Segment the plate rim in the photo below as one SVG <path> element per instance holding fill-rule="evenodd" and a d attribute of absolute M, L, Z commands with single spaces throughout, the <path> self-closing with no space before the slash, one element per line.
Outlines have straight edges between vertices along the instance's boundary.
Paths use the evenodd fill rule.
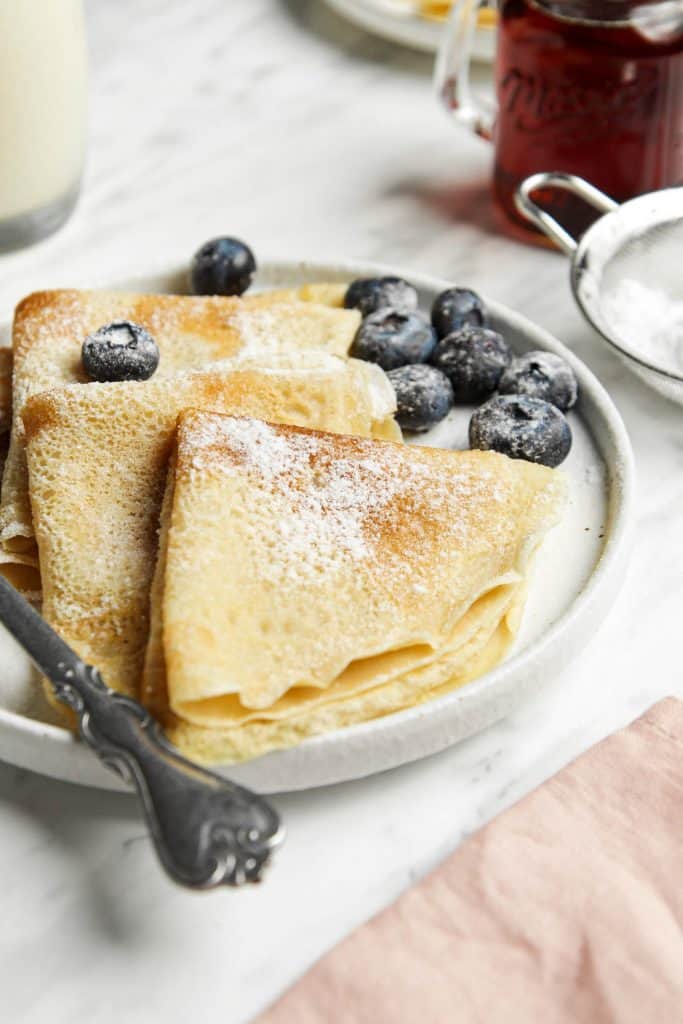
<path fill-rule="evenodd" d="M 320 781 L 294 781 L 280 787 L 264 783 L 262 778 L 273 775 L 272 762 L 285 757 L 294 764 L 312 751 L 323 751 L 332 744 L 349 748 L 363 746 L 369 734 L 382 738 L 381 751 L 393 732 L 407 725 L 419 734 L 424 721 L 438 717 L 439 712 L 478 703 L 484 695 L 491 702 L 525 663 L 546 664 L 562 636 L 584 635 L 584 644 L 606 616 L 596 611 L 596 621 L 590 619 L 590 609 L 609 602 L 615 596 L 623 580 L 633 539 L 636 477 L 634 455 L 624 422 L 610 395 L 590 368 L 547 330 L 503 304 L 484 298 L 493 319 L 503 319 L 519 332 L 566 359 L 577 374 L 580 386 L 580 409 L 587 397 L 594 410 L 582 409 L 582 414 L 598 447 L 608 473 L 608 497 L 605 542 L 587 582 L 568 607 L 541 635 L 481 678 L 440 697 L 383 717 L 312 738 L 289 750 L 271 752 L 250 762 L 224 767 L 231 778 L 265 792 L 306 789 L 364 777 L 441 750 L 493 724 L 513 709 L 508 708 L 488 719 L 484 724 L 452 739 L 427 744 L 427 751 L 354 773 L 323 772 Z M 93 754 L 64 728 L 0 707 L 0 758 L 16 766 L 92 788 L 125 790 L 126 786 L 96 761 Z M 316 279 L 342 280 L 362 276 L 397 275 L 407 277 L 419 290 L 431 292 L 453 286 L 453 280 L 373 261 L 314 259 L 285 259 L 273 257 L 260 262 L 259 274 L 303 281 L 309 275 Z M 63 749 L 65 758 L 73 757 L 72 770 L 59 775 L 36 766 L 37 759 L 20 753 L 5 759 L 3 739 L 9 734 L 22 739 L 24 748 L 45 741 Z M 158 277 L 177 282 L 188 279 L 188 265 L 164 262 L 113 281 L 96 280 L 83 287 L 131 290 Z M 595 434 L 593 420 L 601 419 L 614 454 L 608 456 Z M 517 704 L 524 696 L 522 685 L 512 703 Z"/>

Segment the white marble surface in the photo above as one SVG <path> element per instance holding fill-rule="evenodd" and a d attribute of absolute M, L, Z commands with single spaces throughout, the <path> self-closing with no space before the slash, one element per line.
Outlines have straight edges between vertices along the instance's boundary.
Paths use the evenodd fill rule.
<path fill-rule="evenodd" d="M 683 412 L 647 391 L 601 349 L 572 306 L 562 257 L 504 240 L 495 232 L 485 185 L 490 154 L 484 144 L 450 127 L 432 100 L 428 59 L 380 43 L 345 25 L 315 0 L 89 0 L 92 87 L 90 155 L 82 202 L 70 224 L 55 239 L 0 260 L 0 303 L 3 309 L 37 285 L 86 284 L 187 256 L 204 238 L 221 231 L 243 235 L 260 254 L 342 256 L 391 262 L 453 278 L 517 308 L 559 335 L 597 371 L 615 398 L 631 431 L 640 473 L 637 546 L 626 585 L 607 623 L 570 671 L 503 723 L 454 750 L 370 780 L 276 799 L 289 827 L 289 840 L 267 882 L 257 890 L 201 895 L 178 892 L 160 875 L 130 797 L 81 790 L 0 765 L 0 917 L 0 994 L 2 1020 L 54 1024 L 168 1021 L 245 1022 L 348 930 L 397 895 L 475 829 L 605 734 L 630 720 L 664 694 L 683 693 L 680 634 L 683 555 L 679 518 L 683 500 Z"/>

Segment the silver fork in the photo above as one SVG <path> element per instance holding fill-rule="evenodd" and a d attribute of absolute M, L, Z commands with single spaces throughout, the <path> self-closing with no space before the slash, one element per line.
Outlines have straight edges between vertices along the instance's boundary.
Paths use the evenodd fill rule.
<path fill-rule="evenodd" d="M 284 831 L 277 813 L 264 798 L 183 758 L 166 740 L 156 722 L 138 702 L 108 689 L 96 668 L 85 663 L 6 580 L 0 576 L 0 620 L 23 648 L 41 672 L 51 681 L 56 698 L 76 713 L 80 735 L 105 765 L 135 787 L 158 856 L 169 877 L 183 886 L 200 889 L 258 881 L 274 849 L 283 841 Z"/>

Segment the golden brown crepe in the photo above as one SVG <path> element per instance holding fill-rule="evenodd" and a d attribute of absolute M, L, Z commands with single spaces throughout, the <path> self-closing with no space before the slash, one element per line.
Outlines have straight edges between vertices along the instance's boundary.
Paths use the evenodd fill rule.
<path fill-rule="evenodd" d="M 81 347 L 85 337 L 104 324 L 122 318 L 142 324 L 154 337 L 162 354 L 155 381 L 232 358 L 267 360 L 276 353 L 317 349 L 340 356 L 347 353 L 360 320 L 359 312 L 330 307 L 338 286 L 308 286 L 323 302 L 299 301 L 307 295 L 306 289 L 242 298 L 153 295 L 68 290 L 34 293 L 22 301 L 16 309 L 13 328 L 14 369 L 13 384 L 13 417 L 10 447 L 3 476 L 0 509 L 0 571 L 11 574 L 24 589 L 35 589 L 36 574 L 29 571 L 38 563 L 28 493 L 22 413 L 28 397 L 64 383 L 86 382 L 81 363 Z"/>
<path fill-rule="evenodd" d="M 399 710 L 459 685 L 492 666 L 503 656 L 515 635 L 531 555 L 559 512 L 565 485 L 556 471 L 489 452 L 453 452 L 329 434 L 191 410 L 180 417 L 175 457 L 163 507 L 159 562 L 152 591 L 152 623 L 141 698 L 166 721 L 170 736 L 188 755 L 206 761 L 236 761 L 299 742 L 304 737 Z"/>
<path fill-rule="evenodd" d="M 164 489 L 167 463 L 179 411 L 190 406 L 246 414 L 374 436 L 401 437 L 393 417 L 396 396 L 378 367 L 317 352 L 302 352 L 293 357 L 274 357 L 271 368 L 240 367 L 135 383 L 68 385 L 31 397 L 23 407 L 31 496 L 43 587 L 43 616 L 85 660 L 100 668 L 108 685 L 124 693 L 136 694 L 147 640 L 149 589 L 156 559 L 159 513 Z"/>
<path fill-rule="evenodd" d="M 348 287 L 348 283 L 336 283 L 323 282 L 319 283 L 309 283 L 295 288 L 277 289 L 248 296 L 250 301 L 254 306 L 265 305 L 271 305 L 275 303 L 300 301 L 328 306 L 332 308 L 343 308 L 345 295 Z"/>

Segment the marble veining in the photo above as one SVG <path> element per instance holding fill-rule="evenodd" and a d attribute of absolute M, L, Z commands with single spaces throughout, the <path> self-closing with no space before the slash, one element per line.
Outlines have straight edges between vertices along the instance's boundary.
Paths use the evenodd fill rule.
<path fill-rule="evenodd" d="M 680 654 L 683 560 L 678 513 L 683 504 L 682 411 L 649 391 L 601 347 L 572 305 L 563 257 L 506 240 L 497 233 L 485 185 L 491 155 L 485 144 L 450 126 L 432 96 L 429 59 L 366 36 L 331 13 L 319 0 L 147 0 L 88 0 L 91 59 L 90 148 L 82 201 L 63 232 L 32 249 L 0 258 L 0 311 L 4 314 L 29 289 L 121 279 L 171 260 L 184 260 L 205 238 L 224 231 L 244 236 L 262 255 L 377 259 L 453 279 L 511 305 L 556 334 L 596 370 L 623 414 L 635 447 L 640 479 L 636 547 L 625 587 L 599 634 L 568 671 L 499 725 L 448 752 L 365 781 L 276 799 L 290 835 L 263 887 L 201 896 L 175 890 L 159 872 L 129 796 L 83 790 L 0 765 L 0 865 L 2 869 L 0 960 L 3 1018 L 29 1024 L 134 1024 L 152 1021 L 243 1024 L 348 931 L 435 865 L 470 833 L 606 734 L 631 720 L 664 694 L 683 694 Z"/>

